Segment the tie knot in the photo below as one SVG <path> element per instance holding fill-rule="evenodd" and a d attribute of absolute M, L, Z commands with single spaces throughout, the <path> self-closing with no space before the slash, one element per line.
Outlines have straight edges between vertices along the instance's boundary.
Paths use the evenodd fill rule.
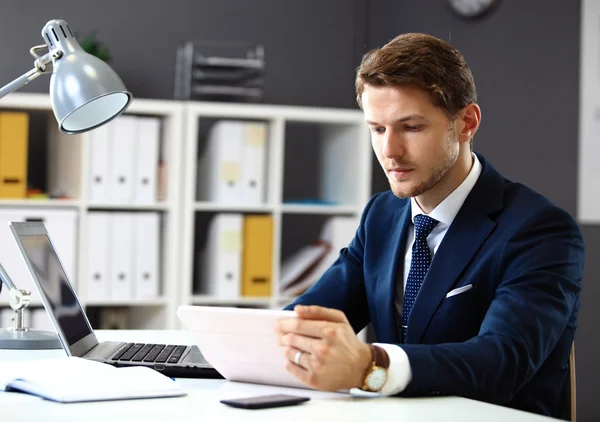
<path fill-rule="evenodd" d="M 433 229 L 438 223 L 438 221 L 426 215 L 421 214 L 414 216 L 415 234 L 416 238 L 426 239 Z"/>

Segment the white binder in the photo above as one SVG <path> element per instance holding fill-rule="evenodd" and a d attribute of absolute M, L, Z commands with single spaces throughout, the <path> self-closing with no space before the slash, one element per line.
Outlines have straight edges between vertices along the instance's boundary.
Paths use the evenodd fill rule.
<path fill-rule="evenodd" d="M 111 299 L 118 301 L 127 300 L 131 300 L 133 295 L 133 230 L 135 219 L 135 213 L 124 213 L 120 212 L 111 214 L 109 221 L 110 243 L 109 251 L 110 269 L 110 281 Z"/>
<path fill-rule="evenodd" d="M 102 212 L 91 212 L 88 217 L 87 238 L 86 250 L 87 254 L 87 290 L 86 299 L 95 301 L 108 300 L 111 298 L 109 248 L 110 244 L 110 213 Z"/>
<path fill-rule="evenodd" d="M 197 284 L 200 289 L 200 293 L 210 295 L 217 298 L 228 299 L 240 298 L 241 292 L 241 267 L 243 240 L 243 214 L 216 214 L 210 222 L 207 240 L 198 269 L 198 277 Z"/>
<path fill-rule="evenodd" d="M 241 183 L 242 157 L 244 150 L 244 121 L 220 120 L 214 124 L 209 133 L 205 150 L 199 162 L 198 181 L 198 200 L 203 201 L 211 201 L 226 204 L 237 204 L 241 202 L 242 187 Z"/>
<path fill-rule="evenodd" d="M 133 282 L 135 299 L 155 299 L 159 297 L 159 236 L 160 218 L 159 213 L 153 212 L 151 213 L 139 213 L 135 216 L 134 239 L 132 251 L 134 260 L 133 264 L 134 270 Z"/>
<path fill-rule="evenodd" d="M 1 263 L 11 279 L 19 289 L 27 290 L 32 293 L 31 298 L 34 302 L 41 303 L 41 298 L 34 283 L 23 257 L 15 241 L 9 226 L 9 222 L 36 221 L 42 221 L 47 229 L 66 271 L 68 277 L 73 284 L 76 269 L 75 262 L 76 228 L 77 212 L 73 210 L 40 210 L 15 208 L 8 210 L 0 210 L 0 251 Z M 4 287 L 0 296 L 0 305 L 8 304 L 8 292 Z"/>
<path fill-rule="evenodd" d="M 267 131 L 267 123 L 249 122 L 245 123 L 244 134 L 244 153 L 242 167 L 242 193 L 243 203 L 249 205 L 255 205 L 262 204 L 264 200 L 266 188 L 265 183 Z"/>
<path fill-rule="evenodd" d="M 88 137 L 89 155 L 88 160 L 89 164 L 88 185 L 88 198 L 91 203 L 105 203 L 109 202 L 108 184 L 109 180 L 110 128 L 110 123 L 99 127 L 89 132 Z"/>
<path fill-rule="evenodd" d="M 318 280 L 322 275 L 338 258 L 341 250 L 349 245 L 354 237 L 359 224 L 359 218 L 350 216 L 335 216 L 328 219 L 321 230 L 320 236 L 320 240 L 329 243 L 331 247 L 330 251 L 320 264 L 309 277 L 314 282 Z"/>
<path fill-rule="evenodd" d="M 133 202 L 133 192 L 134 166 L 135 160 L 134 156 L 137 133 L 137 117 L 134 116 L 122 115 L 108 124 L 110 127 L 110 151 L 109 182 L 108 186 L 110 203 L 129 204 Z"/>
<path fill-rule="evenodd" d="M 354 237 L 359 224 L 359 218 L 348 216 L 336 216 L 328 219 L 325 223 L 320 234 L 320 239 L 327 241 L 332 245 L 332 252 L 334 253 L 336 260 L 341 249 L 347 247 Z"/>
<path fill-rule="evenodd" d="M 135 156 L 134 197 L 134 203 L 139 204 L 155 204 L 157 197 L 157 183 L 159 150 L 160 128 L 160 119 L 156 117 L 137 117 L 138 126 L 137 135 L 135 142 Z"/>

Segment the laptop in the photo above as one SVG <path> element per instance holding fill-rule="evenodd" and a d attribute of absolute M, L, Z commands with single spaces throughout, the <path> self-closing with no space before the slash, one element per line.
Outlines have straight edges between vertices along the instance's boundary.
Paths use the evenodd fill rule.
<path fill-rule="evenodd" d="M 68 355 L 99 361 L 116 366 L 146 366 L 172 377 L 223 378 L 207 361 L 196 346 L 111 341 L 107 342 L 98 342 L 87 317 L 68 278 L 44 224 L 40 222 L 11 222 L 10 227 L 34 281 L 40 293 L 43 303 L 56 330 L 61 343 Z"/>

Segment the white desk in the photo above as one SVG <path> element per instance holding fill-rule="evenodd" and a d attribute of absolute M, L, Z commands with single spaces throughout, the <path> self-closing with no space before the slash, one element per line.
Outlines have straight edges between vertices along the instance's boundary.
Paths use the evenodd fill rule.
<path fill-rule="evenodd" d="M 550 421 L 554 419 L 467 399 L 455 397 L 413 398 L 358 398 L 343 394 L 230 382 L 222 380 L 178 379 L 188 393 L 186 397 L 68 404 L 53 403 L 27 394 L 0 392 L 0 418 L 1 422 L 24 421 L 94 421 L 111 422 L 123 420 L 166 421 L 261 421 L 272 420 L 289 422 L 296 421 L 308 422 L 327 421 L 420 421 L 499 422 Z M 274 393 L 284 393 L 310 396 L 312 400 L 298 406 L 256 410 L 235 409 L 218 402 L 225 398 L 235 398 Z M 97 331 L 98 340 L 116 340 L 187 344 L 192 344 L 192 340 L 186 331 Z M 0 350 L 0 361 L 63 356 L 65 351 L 24 351 Z"/>

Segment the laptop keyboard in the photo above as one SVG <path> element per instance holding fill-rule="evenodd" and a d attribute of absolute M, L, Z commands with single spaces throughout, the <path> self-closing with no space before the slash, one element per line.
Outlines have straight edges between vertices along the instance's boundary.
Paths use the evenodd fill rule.
<path fill-rule="evenodd" d="M 154 344 L 136 343 L 127 343 L 122 347 L 109 359 L 116 361 L 145 362 L 158 363 L 166 363 L 175 364 L 179 362 L 187 346 L 177 345 Z"/>

